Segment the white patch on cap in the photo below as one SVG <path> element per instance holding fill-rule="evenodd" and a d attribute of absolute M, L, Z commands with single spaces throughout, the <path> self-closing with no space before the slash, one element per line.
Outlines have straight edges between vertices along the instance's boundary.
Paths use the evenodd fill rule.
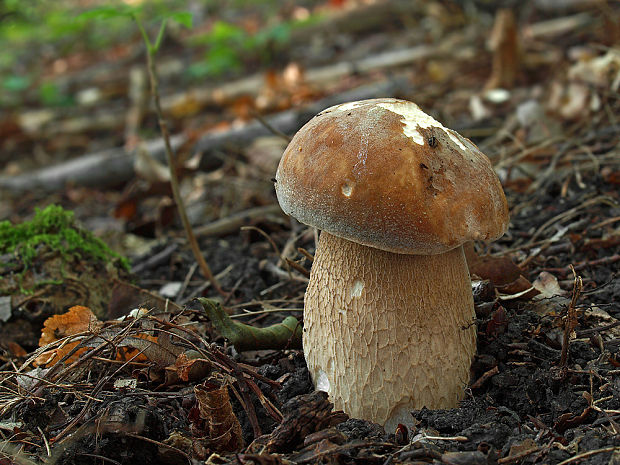
<path fill-rule="evenodd" d="M 377 105 L 387 110 L 400 115 L 404 118 L 402 121 L 405 125 L 403 129 L 404 134 L 412 139 L 416 143 L 423 146 L 425 142 L 423 135 L 418 131 L 419 127 L 425 129 L 431 127 L 435 127 L 443 130 L 458 147 L 462 150 L 467 150 L 457 133 L 445 127 L 439 122 L 422 111 L 417 105 L 410 103 L 378 103 Z"/>
<path fill-rule="evenodd" d="M 318 375 L 316 381 L 316 388 L 318 391 L 322 391 L 328 393 L 330 392 L 330 383 L 326 373 L 321 369 L 318 370 Z"/>
<path fill-rule="evenodd" d="M 366 103 L 367 102 L 361 101 L 352 101 L 354 102 L 349 102 L 334 106 L 333 108 L 334 110 L 343 111 L 347 111 L 358 107 Z"/>
<path fill-rule="evenodd" d="M 349 182 L 345 182 L 341 187 L 341 191 L 344 196 L 348 198 L 350 198 L 352 194 L 353 190 L 353 183 Z"/>

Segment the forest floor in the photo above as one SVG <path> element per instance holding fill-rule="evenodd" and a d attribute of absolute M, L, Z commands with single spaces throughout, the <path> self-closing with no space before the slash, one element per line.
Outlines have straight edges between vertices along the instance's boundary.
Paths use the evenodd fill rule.
<path fill-rule="evenodd" d="M 197 57 L 183 55 L 188 32 L 174 29 L 159 55 L 162 101 L 177 154 L 182 193 L 203 254 L 227 294 L 223 299 L 200 273 L 175 212 L 154 113 L 150 110 L 142 44 L 138 37 L 97 57 L 73 56 L 49 60 L 47 71 L 83 101 L 68 108 L 43 108 L 27 102 L 0 118 L 0 148 L 5 165 L 0 171 L 0 217 L 16 224 L 32 219 L 35 208 L 55 204 L 74 211 L 78 223 L 130 259 L 130 270 L 114 258 L 105 263 L 73 254 L 68 257 L 43 245 L 29 264 L 15 251 L 0 256 L 0 463 L 116 464 L 137 463 L 282 464 L 295 463 L 422 464 L 620 464 L 620 107 L 620 7 L 602 2 L 526 2 L 508 10 L 497 10 L 481 2 L 395 2 L 315 4 L 311 8 L 325 8 L 322 20 L 292 32 L 288 44 L 279 44 L 270 67 L 244 57 L 242 72 L 206 82 L 183 84 L 182 68 Z M 505 189 L 511 216 L 508 233 L 492 244 L 479 244 L 468 258 L 475 300 L 478 345 L 465 398 L 455 410 L 412 410 L 415 427 L 384 431 L 382 427 L 335 412 L 323 394 L 314 391 L 301 349 L 236 351 L 212 326 L 195 297 L 216 297 L 237 320 L 256 326 L 275 324 L 292 315 L 302 321 L 303 299 L 315 246 L 315 231 L 281 214 L 271 181 L 289 136 L 321 109 L 338 102 L 382 96 L 410 99 L 441 122 L 473 140 L 492 161 Z M 234 17 L 247 28 L 263 19 L 251 7 Z M 280 15 L 302 14 L 283 7 Z"/>

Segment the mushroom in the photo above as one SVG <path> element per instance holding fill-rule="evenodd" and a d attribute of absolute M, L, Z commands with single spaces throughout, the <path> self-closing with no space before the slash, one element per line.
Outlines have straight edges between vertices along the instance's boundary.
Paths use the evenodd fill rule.
<path fill-rule="evenodd" d="M 379 423 L 390 430 L 400 423 L 412 425 L 411 410 L 426 407 L 430 409 L 453 408 L 462 400 L 476 346 L 476 329 L 471 284 L 462 244 L 474 240 L 492 240 L 501 236 L 508 225 L 508 209 L 502 187 L 487 157 L 469 140 L 447 128 L 409 101 L 387 98 L 358 101 L 333 106 L 319 113 L 294 136 L 284 153 L 277 171 L 275 188 L 282 210 L 302 222 L 321 230 L 304 303 L 303 348 L 308 367 L 316 389 L 326 391 L 336 407 L 351 416 Z"/>

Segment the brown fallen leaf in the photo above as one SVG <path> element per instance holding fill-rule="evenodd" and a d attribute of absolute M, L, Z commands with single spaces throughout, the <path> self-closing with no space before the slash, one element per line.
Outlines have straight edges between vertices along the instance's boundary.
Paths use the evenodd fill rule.
<path fill-rule="evenodd" d="M 66 337 L 85 332 L 90 330 L 93 331 L 101 328 L 102 324 L 88 307 L 81 306 L 72 306 L 67 313 L 52 316 L 45 321 L 39 343 L 39 348 Z M 34 366 L 44 365 L 50 366 L 55 364 L 77 346 L 80 341 L 73 341 L 51 350 L 44 352 L 35 359 Z M 76 361 L 80 354 L 88 349 L 82 348 L 74 352 L 67 360 L 67 364 Z"/>
<path fill-rule="evenodd" d="M 489 280 L 501 294 L 510 295 L 517 295 L 521 298 L 531 298 L 538 294 L 538 291 L 534 289 L 528 279 L 521 274 L 521 270 L 509 257 L 479 256 L 475 251 L 472 243 L 468 243 L 463 246 L 470 274 L 472 277 L 476 276 L 484 280 Z"/>
<path fill-rule="evenodd" d="M 67 313 L 52 316 L 45 321 L 41 336 L 39 342 L 39 346 L 41 347 L 55 341 L 67 336 L 98 328 L 102 325 L 97 318 L 89 308 L 80 305 L 71 307 Z"/>
<path fill-rule="evenodd" d="M 244 445 L 241 427 L 239 422 L 232 409 L 229 397 L 227 384 L 218 377 L 212 376 L 202 384 L 195 386 L 194 391 L 197 400 L 201 418 L 207 421 L 208 429 L 208 434 L 212 442 L 211 447 L 218 452 L 238 452 Z"/>
<path fill-rule="evenodd" d="M 164 368 L 164 385 L 170 385 L 182 382 L 195 381 L 204 379 L 211 373 L 212 365 L 210 361 L 200 357 L 202 356 L 196 350 L 187 350 L 178 356 L 174 364 Z"/>
<path fill-rule="evenodd" d="M 26 357 L 28 353 L 21 345 L 13 341 L 9 341 L 7 345 L 7 347 L 11 355 L 15 357 Z"/>
<path fill-rule="evenodd" d="M 112 341 L 116 348 L 115 360 L 139 362 L 151 361 L 161 368 L 175 364 L 179 355 L 184 351 L 182 347 L 173 343 L 169 334 L 165 333 L 159 336 L 152 335 L 150 330 L 139 323 L 136 328 L 137 332 L 129 335 L 122 334 L 124 328 L 117 320 L 104 328 L 104 323 L 98 320 L 89 308 L 81 306 L 74 306 L 67 313 L 51 317 L 46 320 L 39 343 L 41 347 L 67 337 L 87 333 L 93 334 L 97 336 L 86 340 L 77 337 L 72 340 L 65 341 L 57 347 L 44 352 L 33 361 L 35 366 L 45 365 L 50 366 L 55 364 L 64 357 L 70 354 L 65 363 L 71 363 L 75 361 L 86 351 Z M 79 343 L 83 346 L 75 350 Z"/>

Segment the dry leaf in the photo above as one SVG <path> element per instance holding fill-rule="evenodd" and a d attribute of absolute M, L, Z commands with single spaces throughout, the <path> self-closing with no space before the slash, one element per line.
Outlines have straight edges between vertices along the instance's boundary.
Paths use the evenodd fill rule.
<path fill-rule="evenodd" d="M 56 341 L 65 337 L 87 331 L 93 329 L 99 328 L 101 324 L 89 308 L 82 306 L 72 306 L 67 313 L 52 316 L 45 321 L 41 337 L 39 341 L 39 346 L 42 347 L 52 342 Z"/>
<path fill-rule="evenodd" d="M 81 333 L 98 329 L 101 327 L 101 323 L 92 312 L 89 308 L 82 306 L 72 306 L 67 313 L 53 316 L 47 319 L 44 324 L 38 346 L 42 347 L 65 337 Z M 35 359 L 34 364 L 36 366 L 44 365 L 50 366 L 56 363 L 75 348 L 81 341 L 75 341 L 64 344 L 57 348 L 43 353 Z M 81 348 L 71 355 L 66 361 L 66 363 L 71 363 L 76 360 L 87 348 Z"/>
<path fill-rule="evenodd" d="M 205 378 L 211 370 L 211 363 L 207 360 L 203 358 L 200 358 L 200 354 L 195 351 L 186 351 L 179 355 L 174 365 L 177 371 L 180 380 L 187 381 L 195 380 Z"/>
<path fill-rule="evenodd" d="M 539 293 L 525 277 L 521 275 L 521 269 L 507 257 L 478 256 L 475 252 L 471 243 L 465 243 L 464 249 L 470 274 L 491 282 L 503 296 L 502 299 L 513 298 L 531 298 Z"/>
<path fill-rule="evenodd" d="M 208 430 L 210 439 L 214 441 L 213 448 L 219 452 L 238 452 L 244 445 L 241 427 L 237 418 L 233 412 L 229 397 L 227 386 L 214 377 L 210 377 L 204 384 L 197 385 L 194 389 L 199 408 L 201 418 L 205 419 L 208 424 Z"/>
<path fill-rule="evenodd" d="M 550 273 L 543 271 L 539 275 L 532 285 L 535 289 L 539 291 L 541 295 L 541 298 L 549 298 L 558 295 L 562 295 L 566 292 L 560 288 L 557 278 Z"/>
<path fill-rule="evenodd" d="M 610 49 L 605 55 L 587 60 L 581 60 L 571 67 L 568 72 L 568 78 L 575 81 L 587 83 L 617 91 L 620 86 L 620 50 L 614 49 Z"/>
<path fill-rule="evenodd" d="M 28 353 L 22 346 L 17 343 L 13 341 L 9 341 L 7 345 L 7 347 L 11 355 L 15 357 L 25 357 L 29 354 Z"/>
<path fill-rule="evenodd" d="M 521 442 L 517 444 L 512 445 L 509 450 L 509 453 L 507 457 L 515 456 L 519 454 L 528 450 L 536 448 L 537 446 L 536 442 L 532 438 L 527 438 Z"/>
<path fill-rule="evenodd" d="M 160 365 L 165 365 L 170 362 L 171 356 L 157 344 L 159 338 L 146 334 L 139 334 L 134 336 L 123 338 L 118 345 L 117 359 L 121 360 L 144 361 L 149 360 L 155 362 Z"/>
<path fill-rule="evenodd" d="M 482 279 L 491 281 L 496 287 L 507 285 L 517 280 L 521 274 L 521 269 L 508 258 L 504 257 L 478 256 L 474 250 L 471 242 L 464 245 L 465 253 L 470 275 L 477 276 Z"/>

